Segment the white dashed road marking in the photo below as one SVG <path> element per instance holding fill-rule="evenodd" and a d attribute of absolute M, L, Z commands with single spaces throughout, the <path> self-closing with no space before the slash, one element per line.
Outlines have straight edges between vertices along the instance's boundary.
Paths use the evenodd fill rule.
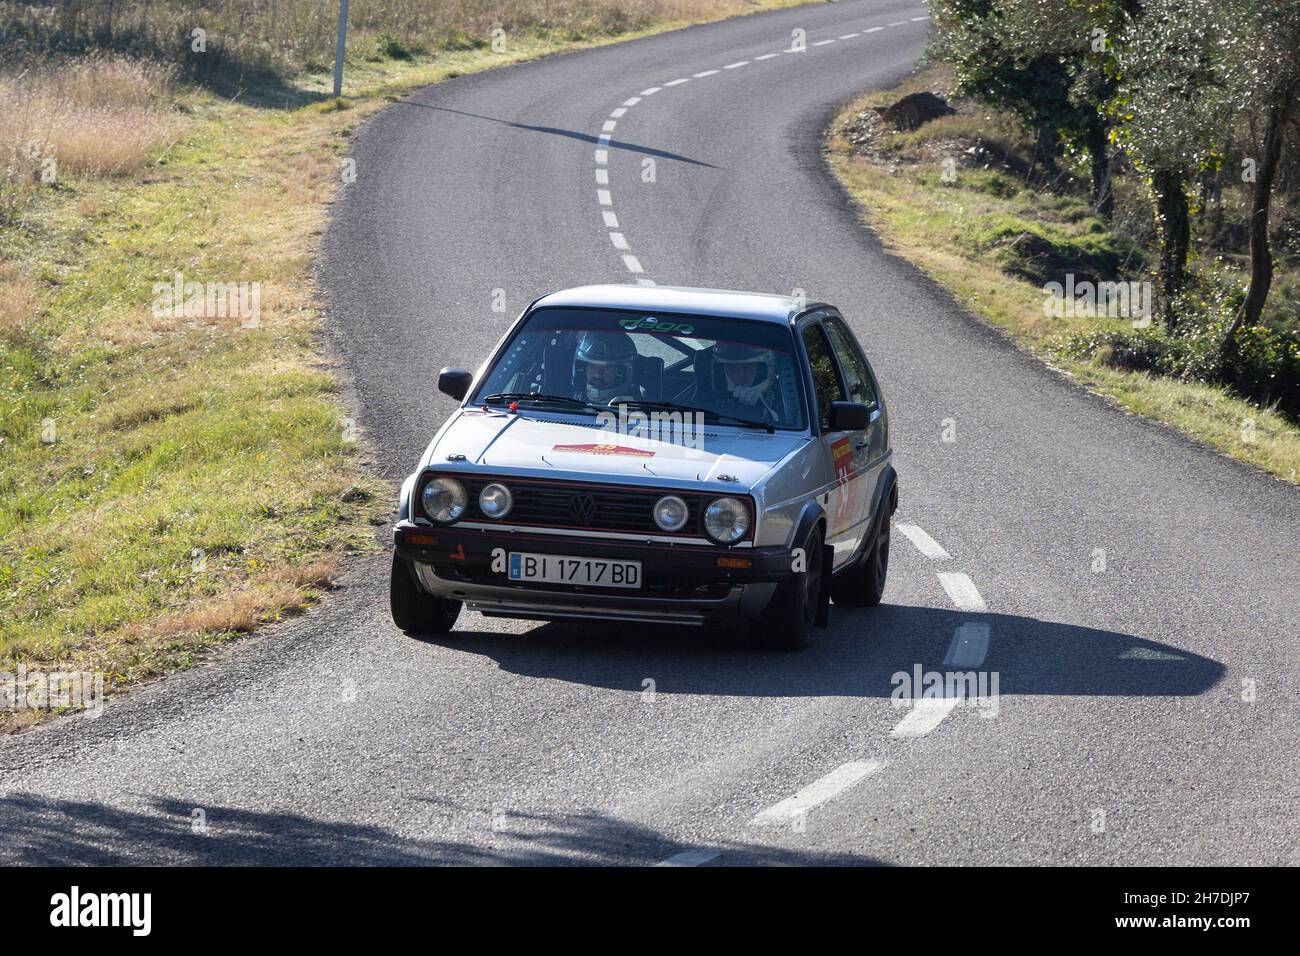
<path fill-rule="evenodd" d="M 603 166 L 609 163 L 608 143 L 619 119 L 645 98 L 667 89 L 688 83 L 692 80 L 716 75 L 723 71 L 741 68 L 753 62 L 760 62 L 778 57 L 783 53 L 798 53 L 807 52 L 804 47 L 759 55 L 750 60 L 737 61 L 718 68 L 707 69 L 687 77 L 680 77 L 666 82 L 661 86 L 652 86 L 629 98 L 611 112 L 609 120 L 605 121 L 597 141 L 599 148 L 595 152 L 595 164 Z M 885 29 L 884 27 L 872 27 L 859 32 L 853 32 L 815 42 L 811 46 L 818 47 L 849 40 Z M 622 257 L 628 269 L 634 273 L 643 273 L 644 269 L 634 255 L 626 254 Z M 617 250 L 630 250 L 630 245 L 623 234 L 609 237 Z M 610 210 L 602 209 L 604 223 L 608 229 L 618 229 L 618 222 Z M 609 190 L 598 190 L 599 204 L 604 208 L 612 205 Z M 603 186 L 609 183 L 608 172 L 597 171 L 597 184 Z M 655 284 L 650 279 L 642 278 L 637 282 L 644 285 Z M 888 26 L 906 25 L 909 21 L 898 21 Z M 929 19 L 928 15 L 913 18 L 914 21 Z"/>
<path fill-rule="evenodd" d="M 878 771 L 885 765 L 881 760 L 867 760 L 846 763 L 798 792 L 793 796 L 761 812 L 750 821 L 751 826 L 768 826 L 785 824 L 837 796 L 866 777 Z"/>
<path fill-rule="evenodd" d="M 657 867 L 692 867 L 702 865 L 720 857 L 720 851 L 703 848 L 696 848 L 678 853 L 656 864 Z"/>
<path fill-rule="evenodd" d="M 945 590 L 955 605 L 962 610 L 977 612 L 987 611 L 987 607 L 973 582 L 966 574 L 958 573 L 939 573 L 938 577 Z"/>
<path fill-rule="evenodd" d="M 989 627 L 986 623 L 968 622 L 956 629 L 949 649 L 944 662 L 946 666 L 965 668 L 979 667 L 983 663 L 987 654 L 989 643 Z"/>
<path fill-rule="evenodd" d="M 894 527 L 907 537 L 925 557 L 937 560 L 949 560 L 951 555 L 927 533 L 917 525 L 898 523 Z"/>
<path fill-rule="evenodd" d="M 896 739 L 914 738 L 924 736 L 936 728 L 955 707 L 958 702 L 957 697 L 944 697 L 940 698 L 925 698 L 915 701 L 911 710 L 898 725 L 891 730 L 890 737 Z"/>

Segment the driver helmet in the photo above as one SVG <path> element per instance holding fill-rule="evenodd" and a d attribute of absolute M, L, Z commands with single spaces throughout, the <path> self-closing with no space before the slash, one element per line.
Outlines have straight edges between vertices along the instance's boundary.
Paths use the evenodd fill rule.
<path fill-rule="evenodd" d="M 584 333 L 576 349 L 574 361 L 575 380 L 579 370 L 584 371 L 586 399 L 592 402 L 607 402 L 616 397 L 631 394 L 636 349 L 631 337 L 623 331 L 589 331 Z"/>
<path fill-rule="evenodd" d="M 731 341 L 719 341 L 714 348 L 714 361 L 721 367 L 726 391 L 733 399 L 747 405 L 753 405 L 763 401 L 773 383 L 775 375 L 775 356 L 771 350 L 756 344 Z"/>

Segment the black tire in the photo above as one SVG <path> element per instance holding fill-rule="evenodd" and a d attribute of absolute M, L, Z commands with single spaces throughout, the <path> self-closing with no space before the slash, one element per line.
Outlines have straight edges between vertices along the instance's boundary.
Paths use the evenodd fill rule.
<path fill-rule="evenodd" d="M 402 631 L 413 634 L 444 634 L 451 631 L 459 615 L 461 608 L 461 601 L 439 598 L 424 592 L 415 580 L 409 562 L 394 553 L 390 582 L 390 605 L 393 621 Z"/>
<path fill-rule="evenodd" d="M 802 545 L 807 561 L 806 570 L 789 581 L 778 586 L 762 618 L 750 625 L 753 642 L 761 647 L 787 651 L 803 650 L 811 645 L 811 632 L 815 620 L 824 570 L 822 535 L 819 527 L 815 527 Z"/>
<path fill-rule="evenodd" d="M 832 580 L 831 595 L 834 603 L 843 606 L 877 606 L 881 601 L 887 578 L 890 542 L 890 515 L 887 508 L 882 508 L 872 539 L 867 551 L 854 568 L 842 572 Z"/>

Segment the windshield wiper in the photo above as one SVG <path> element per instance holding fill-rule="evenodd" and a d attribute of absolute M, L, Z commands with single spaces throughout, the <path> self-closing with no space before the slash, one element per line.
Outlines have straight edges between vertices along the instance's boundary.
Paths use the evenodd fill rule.
<path fill-rule="evenodd" d="M 507 392 L 490 394 L 482 400 L 482 404 L 507 404 L 513 402 L 528 401 L 545 402 L 555 404 L 560 404 L 575 408 L 588 409 L 595 409 L 600 407 L 583 400 L 561 395 L 552 395 L 537 393 Z"/>
<path fill-rule="evenodd" d="M 745 419 L 720 413 L 711 409 L 695 407 L 672 402 L 648 400 L 632 400 L 622 403 L 629 406 L 657 408 L 697 413 L 712 417 L 721 423 L 729 423 L 746 427 L 763 429 L 771 434 L 775 432 L 775 427 L 772 423 Z"/>

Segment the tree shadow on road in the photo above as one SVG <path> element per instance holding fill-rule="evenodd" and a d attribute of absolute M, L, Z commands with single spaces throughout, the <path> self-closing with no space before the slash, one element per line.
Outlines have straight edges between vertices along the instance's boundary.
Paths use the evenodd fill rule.
<path fill-rule="evenodd" d="M 664 150 L 611 139 L 602 141 L 601 134 L 594 134 L 555 127 L 525 124 L 455 109 L 427 104 L 408 99 L 398 101 L 395 105 L 410 106 L 482 120 L 529 132 L 534 132 L 563 137 L 600 146 L 604 149 L 623 150 L 713 169 L 717 167 L 713 164 Z"/>
<path fill-rule="evenodd" d="M 560 814 L 507 811 L 494 817 L 490 808 L 458 808 L 432 799 L 413 813 L 430 828 L 453 837 L 413 838 L 379 826 L 313 818 L 299 813 L 263 811 L 162 798 L 144 799 L 143 809 L 129 810 L 91 801 L 61 799 L 22 793 L 0 798 L 0 861 L 7 865 L 349 865 L 356 866 L 467 865 L 651 865 L 687 849 L 652 828 L 593 812 Z M 810 852 L 724 841 L 711 845 L 728 864 L 813 865 L 876 865 L 879 861 L 862 855 Z M 195 809 L 202 811 L 205 829 L 195 828 Z"/>
<path fill-rule="evenodd" d="M 463 630 L 435 639 L 439 645 L 492 658 L 505 672 L 601 687 L 641 691 L 643 679 L 653 679 L 656 693 L 753 696 L 802 696 L 889 697 L 896 686 L 894 675 L 922 670 L 997 672 L 1000 695 L 1105 696 L 1196 696 L 1215 686 L 1226 670 L 1220 662 L 1136 635 L 1003 614 L 977 614 L 925 607 L 885 605 L 870 609 L 836 608 L 829 629 L 814 631 L 814 647 L 796 655 L 755 650 L 730 633 L 704 628 L 622 625 L 604 627 L 554 622 L 519 635 Z M 988 655 L 979 667 L 943 664 L 956 629 L 967 623 L 988 626 Z"/>

